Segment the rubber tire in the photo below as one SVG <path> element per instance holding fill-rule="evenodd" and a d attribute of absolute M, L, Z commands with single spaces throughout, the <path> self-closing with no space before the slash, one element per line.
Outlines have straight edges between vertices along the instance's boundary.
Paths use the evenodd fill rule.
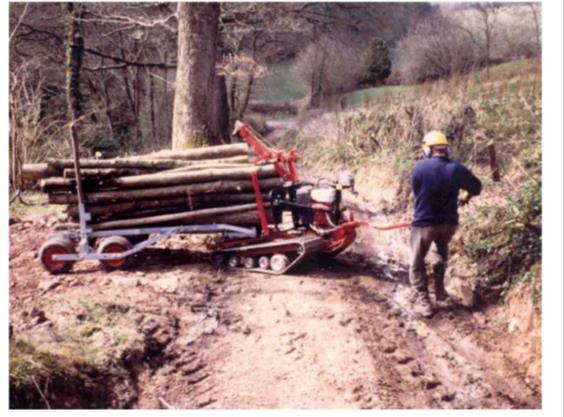
<path fill-rule="evenodd" d="M 58 248 L 60 254 L 70 254 L 75 253 L 75 248 L 72 242 L 68 239 L 57 237 L 48 239 L 42 246 L 39 251 L 39 258 L 44 268 L 51 274 L 60 274 L 69 272 L 74 264 L 74 261 L 54 261 L 56 262 L 60 262 L 60 266 L 58 266 L 51 264 L 46 260 L 46 256 L 48 256 L 49 250 L 54 248 Z"/>
<path fill-rule="evenodd" d="M 106 251 L 111 245 L 115 248 L 121 247 L 121 252 L 125 252 L 133 247 L 132 243 L 126 238 L 122 236 L 116 236 L 108 238 L 102 240 L 98 248 L 98 253 L 107 253 Z M 116 261 L 106 260 L 99 260 L 100 264 L 104 270 L 108 271 L 121 270 L 125 270 L 131 265 L 133 256 L 131 255 L 123 259 L 120 259 L 121 263 L 118 264 Z"/>

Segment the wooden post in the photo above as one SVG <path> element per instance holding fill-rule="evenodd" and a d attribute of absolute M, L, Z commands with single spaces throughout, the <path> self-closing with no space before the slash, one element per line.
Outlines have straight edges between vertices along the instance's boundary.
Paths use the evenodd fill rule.
<path fill-rule="evenodd" d="M 489 155 L 489 160 L 492 176 L 492 178 L 494 182 L 499 182 L 500 180 L 500 175 L 499 168 L 497 162 L 495 146 L 493 142 L 490 142 L 487 146 L 488 151 Z"/>

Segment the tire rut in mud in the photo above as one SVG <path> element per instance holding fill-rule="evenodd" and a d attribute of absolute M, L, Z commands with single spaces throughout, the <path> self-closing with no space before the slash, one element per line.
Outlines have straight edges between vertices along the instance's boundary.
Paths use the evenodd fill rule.
<path fill-rule="evenodd" d="M 540 394 L 538 389 L 529 385 L 517 374 L 508 370 L 498 362 L 500 352 L 492 352 L 481 346 L 475 336 L 490 329 L 475 321 L 472 309 L 454 304 L 444 307 L 430 320 L 421 320 L 411 316 L 406 300 L 409 289 L 405 282 L 406 273 L 401 268 L 390 271 L 389 267 L 354 253 L 339 261 L 356 271 L 360 277 L 350 287 L 346 297 L 355 307 L 360 317 L 364 317 L 365 329 L 362 334 L 381 372 L 378 385 L 387 396 L 387 404 L 393 408 L 540 408 Z"/>

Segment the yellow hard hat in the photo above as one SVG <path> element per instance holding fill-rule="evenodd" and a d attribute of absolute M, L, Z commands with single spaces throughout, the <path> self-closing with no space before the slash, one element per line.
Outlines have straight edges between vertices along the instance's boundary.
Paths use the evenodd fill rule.
<path fill-rule="evenodd" d="M 424 136 L 422 146 L 423 152 L 426 157 L 430 157 L 431 153 L 431 146 L 449 146 L 446 136 L 442 132 L 438 131 L 431 131 Z"/>
<path fill-rule="evenodd" d="M 448 142 L 446 137 L 442 132 L 438 131 L 431 131 L 424 136 L 423 143 L 423 147 L 440 146 L 448 146 Z"/>

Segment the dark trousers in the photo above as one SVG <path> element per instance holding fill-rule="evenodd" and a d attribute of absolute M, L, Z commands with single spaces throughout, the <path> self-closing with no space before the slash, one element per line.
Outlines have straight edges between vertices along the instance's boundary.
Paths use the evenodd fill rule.
<path fill-rule="evenodd" d="M 433 243 L 432 258 L 432 263 L 435 276 L 437 280 L 443 281 L 447 265 L 448 255 L 448 246 L 458 226 L 450 224 L 443 224 L 439 225 L 426 227 L 411 227 L 410 246 L 411 250 L 410 259 L 409 279 L 412 286 L 419 291 L 427 292 L 428 279 L 425 262 L 425 258 Z"/>

